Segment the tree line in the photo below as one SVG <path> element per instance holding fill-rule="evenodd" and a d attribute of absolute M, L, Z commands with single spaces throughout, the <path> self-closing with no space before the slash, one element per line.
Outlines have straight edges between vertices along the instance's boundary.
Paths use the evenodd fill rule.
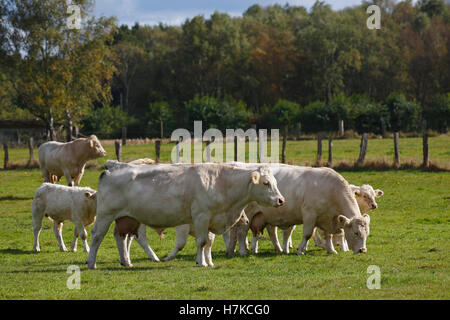
<path fill-rule="evenodd" d="M 239 18 L 216 12 L 208 18 L 199 15 L 177 26 L 118 25 L 114 18 L 92 17 L 93 0 L 71 1 L 81 8 L 81 29 L 68 28 L 68 2 L 59 0 L 4 0 L 0 6 L 0 118 L 5 119 L 16 115 L 40 118 L 48 128 L 50 139 L 54 139 L 54 126 L 65 125 L 69 140 L 78 126 L 86 134 L 95 133 L 104 138 L 133 137 L 167 137 L 174 128 L 192 128 L 194 120 L 204 120 L 203 128 L 281 128 L 285 136 L 294 130 L 328 136 L 339 130 L 341 124 L 362 134 L 421 130 L 425 128 L 447 132 L 450 120 L 450 7 L 444 0 L 394 1 L 374 1 L 381 9 L 381 30 L 371 30 L 366 27 L 368 1 L 350 8 L 335 11 L 323 1 L 318 1 L 310 8 L 289 5 L 251 6 Z"/>

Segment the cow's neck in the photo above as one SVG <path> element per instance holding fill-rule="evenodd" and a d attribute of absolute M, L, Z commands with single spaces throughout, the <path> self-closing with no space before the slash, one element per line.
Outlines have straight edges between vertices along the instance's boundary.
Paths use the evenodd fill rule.
<path fill-rule="evenodd" d="M 225 200 L 230 206 L 227 211 L 235 211 L 240 214 L 240 213 L 246 206 L 246 205 L 252 201 L 249 194 L 249 190 L 252 179 L 251 175 L 254 170 L 234 169 L 236 168 L 228 169 L 227 167 L 224 177 L 225 182 L 228 187 L 227 194 L 227 199 Z"/>

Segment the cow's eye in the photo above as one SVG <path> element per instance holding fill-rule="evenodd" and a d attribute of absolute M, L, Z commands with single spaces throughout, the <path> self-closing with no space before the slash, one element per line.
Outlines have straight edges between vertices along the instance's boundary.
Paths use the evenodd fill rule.
<path fill-rule="evenodd" d="M 353 233 L 357 236 L 359 236 L 359 233 L 357 232 Z"/>

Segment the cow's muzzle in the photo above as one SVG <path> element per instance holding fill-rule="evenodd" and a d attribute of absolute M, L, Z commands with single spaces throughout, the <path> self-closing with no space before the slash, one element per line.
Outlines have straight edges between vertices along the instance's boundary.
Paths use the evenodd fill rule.
<path fill-rule="evenodd" d="M 275 206 L 278 207 L 284 205 L 285 201 L 285 199 L 283 198 L 278 198 Z"/>

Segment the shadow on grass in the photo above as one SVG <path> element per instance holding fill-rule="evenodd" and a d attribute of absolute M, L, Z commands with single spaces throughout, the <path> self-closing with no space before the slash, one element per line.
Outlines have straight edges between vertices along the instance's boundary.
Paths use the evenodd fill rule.
<path fill-rule="evenodd" d="M 26 200 L 31 200 L 34 198 L 32 197 L 20 197 L 9 195 L 10 196 L 6 196 L 0 197 L 0 201 L 9 201 Z"/>
<path fill-rule="evenodd" d="M 8 254 L 17 255 L 30 254 L 34 254 L 37 253 L 31 250 L 27 250 L 17 249 L 6 248 L 8 249 L 0 249 L 0 254 Z"/>

